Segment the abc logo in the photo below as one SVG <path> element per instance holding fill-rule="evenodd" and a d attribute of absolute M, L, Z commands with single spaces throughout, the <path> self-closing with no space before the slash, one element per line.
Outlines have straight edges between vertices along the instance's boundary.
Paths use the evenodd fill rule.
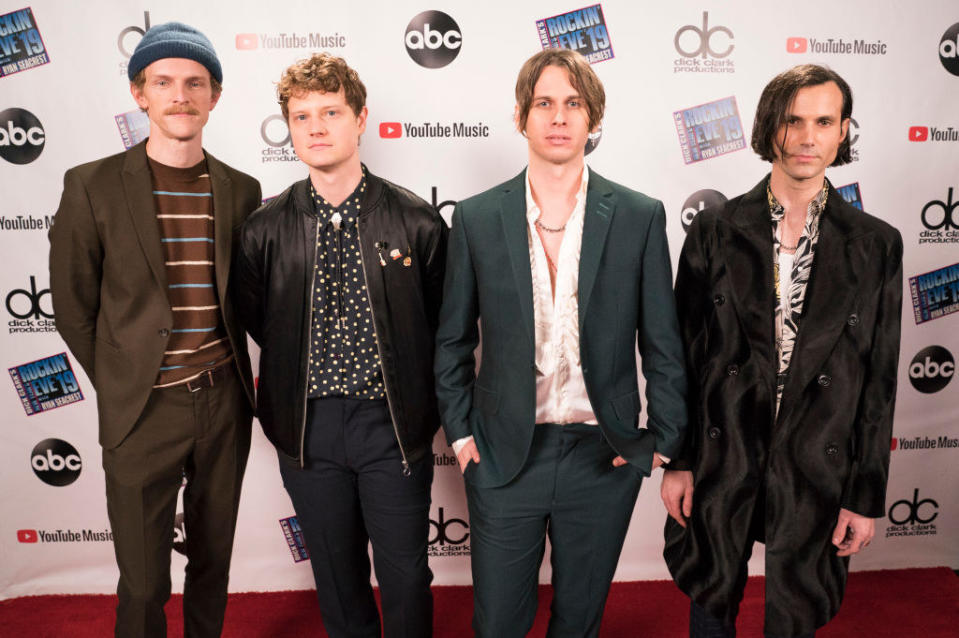
<path fill-rule="evenodd" d="M 953 203 L 953 189 L 951 186 L 947 192 L 947 201 L 933 200 L 925 204 L 921 212 L 921 222 L 927 229 L 934 230 L 942 228 L 946 230 L 959 230 L 959 218 L 953 218 L 954 212 L 959 205 L 959 201 Z M 942 209 L 941 217 L 935 214 L 930 215 L 930 211 L 934 211 L 936 209 Z"/>
<path fill-rule="evenodd" d="M 275 114 L 266 118 L 261 125 L 261 136 L 265 143 L 273 147 L 282 147 L 291 144 L 291 138 L 287 123 L 281 115 Z"/>
<path fill-rule="evenodd" d="M 448 544 L 457 545 L 464 543 L 469 538 L 468 526 L 467 522 L 458 518 L 445 519 L 445 510 L 441 506 L 438 510 L 438 519 L 429 521 L 431 531 L 428 543 L 430 545 L 444 545 Z M 452 526 L 457 526 L 461 531 L 456 536 L 452 535 Z"/>
<path fill-rule="evenodd" d="M 82 467 L 81 459 L 77 450 L 71 445 L 63 440 L 50 438 L 43 440 L 35 446 L 31 454 L 31 465 L 35 474 L 45 483 L 55 486 L 65 486 L 71 484 L 79 477 Z"/>
<path fill-rule="evenodd" d="M 942 38 L 939 47 L 939 57 L 942 64 L 945 69 L 954 75 L 959 76 L 959 23 L 956 23 L 947 29 Z"/>
<path fill-rule="evenodd" d="M 15 108 L 9 108 L 0 113 L 0 156 L 9 162 L 20 165 L 27 164 L 35 160 L 42 152 L 45 142 L 45 132 L 38 118 L 25 109 Z"/>
<path fill-rule="evenodd" d="M 934 393 L 944 388 L 954 376 L 955 366 L 952 354 L 946 349 L 940 346 L 934 345 L 923 349 L 913 358 L 909 368 L 909 380 L 918 391 L 925 393 Z"/>
<path fill-rule="evenodd" d="M 684 202 L 682 212 L 681 221 L 683 226 L 684 232 L 688 232 L 689 227 L 696 215 L 704 209 L 717 207 L 722 205 L 728 200 L 721 192 L 710 189 L 704 189 L 695 192 Z"/>
<path fill-rule="evenodd" d="M 406 29 L 405 42 L 406 49 L 411 58 L 418 64 L 424 67 L 434 69 L 443 67 L 449 64 L 456 58 L 460 51 L 462 42 L 462 36 L 458 24 L 448 15 L 439 11 L 431 10 L 420 13 L 411 20 Z"/>
<path fill-rule="evenodd" d="M 734 36 L 731 30 L 724 26 L 708 27 L 708 12 L 703 12 L 703 19 L 702 28 L 690 24 L 682 27 L 675 33 L 674 44 L 677 52 L 688 58 L 694 58 L 701 55 L 704 60 L 709 56 L 716 58 L 724 58 L 731 54 L 735 46 L 730 42 Z M 729 44 L 725 50 L 721 51 L 712 49 L 712 37 L 717 31 L 727 36 Z M 681 41 L 690 43 L 691 38 L 682 38 L 687 31 L 696 34 L 698 42 L 695 48 L 690 49 L 684 48 Z"/>
<path fill-rule="evenodd" d="M 35 276 L 30 276 L 30 290 L 22 289 L 14 289 L 7 296 L 5 301 L 8 312 L 17 319 L 25 319 L 32 318 L 38 320 L 42 317 L 53 320 L 53 312 L 44 310 L 41 304 L 42 298 L 50 296 L 50 289 L 37 290 Z M 20 299 L 25 298 L 25 302 Z"/>
<path fill-rule="evenodd" d="M 926 524 L 930 523 L 938 517 L 938 503 L 932 499 L 918 500 L 918 488 L 915 488 L 912 501 L 904 499 L 894 502 L 888 512 L 888 517 L 891 522 L 896 525 L 905 525 Z M 930 514 L 924 516 L 924 511 L 929 513 L 929 509 L 922 509 L 927 505 L 931 506 L 932 510 Z"/>

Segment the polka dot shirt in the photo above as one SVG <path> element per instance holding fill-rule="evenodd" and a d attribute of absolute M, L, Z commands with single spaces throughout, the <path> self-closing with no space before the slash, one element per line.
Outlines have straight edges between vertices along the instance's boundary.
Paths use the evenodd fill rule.
<path fill-rule="evenodd" d="M 339 396 L 368 399 L 384 399 L 385 393 L 373 322 L 364 275 L 357 229 L 357 220 L 366 186 L 365 168 L 363 177 L 354 192 L 337 207 L 331 205 L 310 186 L 319 225 L 313 292 L 313 308 L 310 350 L 308 396 L 312 398 Z"/>

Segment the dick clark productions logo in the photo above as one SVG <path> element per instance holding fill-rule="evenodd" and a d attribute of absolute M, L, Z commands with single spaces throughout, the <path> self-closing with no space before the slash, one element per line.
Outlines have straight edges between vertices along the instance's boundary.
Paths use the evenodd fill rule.
<path fill-rule="evenodd" d="M 413 18 L 407 26 L 405 36 L 405 44 L 407 52 L 414 61 L 421 66 L 433 69 L 445 67 L 457 57 L 461 50 L 462 36 L 459 25 L 447 14 L 439 11 L 432 10 L 422 12 Z"/>

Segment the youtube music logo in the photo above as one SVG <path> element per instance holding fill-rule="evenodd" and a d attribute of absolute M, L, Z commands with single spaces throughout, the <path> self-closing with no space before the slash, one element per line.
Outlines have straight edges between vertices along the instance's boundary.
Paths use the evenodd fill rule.
<path fill-rule="evenodd" d="M 38 543 L 38 534 L 36 530 L 30 529 L 22 529 L 17 531 L 17 538 L 20 543 Z"/>
<path fill-rule="evenodd" d="M 237 34 L 235 40 L 235 45 L 237 50 L 252 50 L 258 48 L 257 36 L 253 33 L 243 33 L 241 34 Z"/>
<path fill-rule="evenodd" d="M 399 122 L 382 122 L 379 126 L 379 137 L 387 139 L 393 139 L 402 137 L 402 124 Z"/>
<path fill-rule="evenodd" d="M 909 134 L 908 136 L 910 141 L 918 142 L 927 141 L 929 132 L 928 127 L 924 126 L 911 126 L 909 130 Z"/>
<path fill-rule="evenodd" d="M 788 53 L 804 53 L 807 51 L 808 45 L 807 39 L 803 37 L 788 37 L 786 44 L 786 49 Z"/>

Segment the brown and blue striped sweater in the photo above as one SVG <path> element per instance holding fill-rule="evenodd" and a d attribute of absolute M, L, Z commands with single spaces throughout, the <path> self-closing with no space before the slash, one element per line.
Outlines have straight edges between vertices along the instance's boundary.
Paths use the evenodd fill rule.
<path fill-rule="evenodd" d="M 149 159 L 153 183 L 153 192 L 167 279 L 167 293 L 174 319 L 170 337 L 154 387 L 166 387 L 181 384 L 200 376 L 203 372 L 228 360 L 232 352 L 222 318 L 215 281 L 214 258 L 214 222 L 211 184 L 205 159 L 197 165 L 187 168 L 170 167 Z"/>

